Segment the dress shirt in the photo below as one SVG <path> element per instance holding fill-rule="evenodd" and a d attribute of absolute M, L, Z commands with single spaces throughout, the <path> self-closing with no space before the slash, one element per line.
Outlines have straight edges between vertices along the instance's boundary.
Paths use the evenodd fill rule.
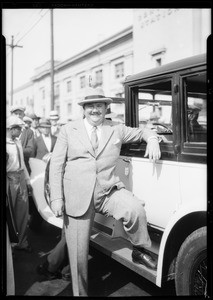
<path fill-rule="evenodd" d="M 24 162 L 23 149 L 21 143 L 22 142 L 18 139 L 15 139 L 15 141 L 9 138 L 6 138 L 6 150 L 9 155 L 8 161 L 7 162 L 6 171 L 9 172 L 14 172 L 20 170 L 24 170 L 27 182 L 30 183 L 30 178 L 28 173 Z M 18 153 L 17 146 L 20 152 L 21 166 L 19 166 L 19 162 Z"/>
<path fill-rule="evenodd" d="M 94 126 L 90 125 L 92 124 L 89 124 L 86 118 L 84 118 L 84 122 L 86 129 L 87 132 L 90 140 L 91 140 L 91 136 L 93 129 Z M 95 127 L 97 127 L 97 131 L 98 141 L 100 141 L 101 136 L 101 132 L 102 124 L 99 125 Z"/>
<path fill-rule="evenodd" d="M 51 143 L 52 143 L 50 134 L 47 136 L 46 137 L 43 133 L 42 135 L 43 139 L 46 146 L 49 152 L 51 151 Z"/>
<path fill-rule="evenodd" d="M 34 138 L 36 138 L 40 136 L 40 133 L 38 129 L 36 128 L 31 127 L 30 129 L 32 130 L 34 134 Z"/>

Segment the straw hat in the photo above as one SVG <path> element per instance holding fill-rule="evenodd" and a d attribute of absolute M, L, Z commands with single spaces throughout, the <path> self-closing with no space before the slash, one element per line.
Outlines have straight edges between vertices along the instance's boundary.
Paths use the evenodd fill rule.
<path fill-rule="evenodd" d="M 55 110 L 54 110 L 50 112 L 49 117 L 52 121 L 53 120 L 59 119 L 59 116 L 57 111 Z"/>
<path fill-rule="evenodd" d="M 78 102 L 79 105 L 82 106 L 88 103 L 92 103 L 96 102 L 105 103 L 109 104 L 113 102 L 114 101 L 110 98 L 105 97 L 102 89 L 99 87 L 95 88 L 89 87 L 85 89 L 85 95 L 84 99 Z"/>

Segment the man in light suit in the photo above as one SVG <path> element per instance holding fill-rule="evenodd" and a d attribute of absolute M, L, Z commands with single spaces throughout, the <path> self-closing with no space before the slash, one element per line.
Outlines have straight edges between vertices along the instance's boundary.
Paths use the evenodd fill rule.
<path fill-rule="evenodd" d="M 160 158 L 160 151 L 158 138 L 157 134 L 147 129 L 135 128 L 128 127 L 122 124 L 118 124 L 105 119 L 108 104 L 112 103 L 112 99 L 105 97 L 101 89 L 89 87 L 86 91 L 86 95 L 84 99 L 77 103 L 83 107 L 84 119 L 77 120 L 69 123 L 62 127 L 53 152 L 50 165 L 50 182 L 51 208 L 56 216 L 64 215 L 64 223 L 70 263 L 73 293 L 74 296 L 87 296 L 88 284 L 88 260 L 89 244 L 91 229 L 96 211 L 107 216 L 111 216 L 118 220 L 122 220 L 124 228 L 133 246 L 132 259 L 136 262 L 143 264 L 152 269 L 156 269 L 156 262 L 145 249 L 151 247 L 151 241 L 147 229 L 146 214 L 144 208 L 144 202 L 133 195 L 130 191 L 126 190 L 124 184 L 120 181 L 119 177 L 114 174 L 115 166 L 120 154 L 121 145 L 124 143 L 147 141 L 147 146 L 145 156 L 154 161 Z"/>

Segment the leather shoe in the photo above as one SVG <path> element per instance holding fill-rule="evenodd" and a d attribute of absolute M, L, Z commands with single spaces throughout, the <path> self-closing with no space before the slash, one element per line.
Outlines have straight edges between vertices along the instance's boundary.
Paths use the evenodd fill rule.
<path fill-rule="evenodd" d="M 40 266 L 37 266 L 36 270 L 39 275 L 42 275 L 46 277 L 46 279 L 51 280 L 56 279 L 60 279 L 61 277 L 61 273 L 57 272 L 50 272 L 48 269 L 48 265 L 49 265 L 48 261 L 43 262 L 45 263 L 38 265 Z"/>
<path fill-rule="evenodd" d="M 132 256 L 133 262 L 142 264 L 151 269 L 156 270 L 157 268 L 157 263 L 153 258 L 148 251 L 143 248 L 141 248 L 133 246 Z"/>

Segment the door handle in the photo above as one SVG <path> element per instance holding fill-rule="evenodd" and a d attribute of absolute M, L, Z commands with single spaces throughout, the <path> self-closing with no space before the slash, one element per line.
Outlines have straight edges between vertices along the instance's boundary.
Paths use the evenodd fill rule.
<path fill-rule="evenodd" d="M 174 147 L 174 151 L 176 155 L 180 152 L 180 145 L 176 144 Z"/>

